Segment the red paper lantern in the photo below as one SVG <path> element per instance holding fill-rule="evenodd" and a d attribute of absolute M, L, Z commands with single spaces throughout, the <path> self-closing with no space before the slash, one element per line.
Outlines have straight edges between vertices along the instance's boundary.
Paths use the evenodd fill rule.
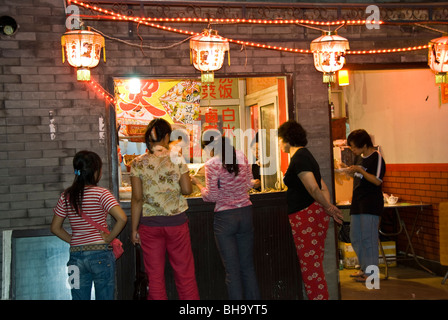
<path fill-rule="evenodd" d="M 312 41 L 310 48 L 313 53 L 315 68 L 319 71 L 324 73 L 323 80 L 326 83 L 335 81 L 335 77 L 334 73 L 343 68 L 345 61 L 345 53 L 349 48 L 349 43 L 347 39 L 336 34 L 336 32 L 325 32 L 322 36 Z"/>
<path fill-rule="evenodd" d="M 105 38 L 98 33 L 87 30 L 73 30 L 67 32 L 62 36 L 61 40 L 63 59 L 63 63 L 65 60 L 65 56 L 71 66 L 78 68 L 77 72 L 78 80 L 90 80 L 90 69 L 98 65 L 100 58 L 102 47 L 103 49 L 103 57 L 105 62 Z"/>
<path fill-rule="evenodd" d="M 229 44 L 228 40 L 218 35 L 216 31 L 211 29 L 209 30 L 204 30 L 202 34 L 194 37 L 190 40 L 190 45 L 191 59 L 193 64 L 196 69 L 202 72 L 201 78 L 202 82 L 214 82 L 214 76 L 213 72 L 219 70 L 223 64 L 226 51 L 229 51 Z M 230 64 L 230 56 L 229 58 L 229 66 Z"/>
<path fill-rule="evenodd" d="M 434 39 L 429 42 L 428 55 L 428 64 L 435 73 L 436 83 L 448 83 L 448 79 L 446 74 L 448 71 L 448 36 L 438 38 Z"/>

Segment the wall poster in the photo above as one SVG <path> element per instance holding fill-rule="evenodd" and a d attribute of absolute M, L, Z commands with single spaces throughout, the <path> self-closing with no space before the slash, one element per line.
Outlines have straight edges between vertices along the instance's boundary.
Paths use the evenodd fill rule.
<path fill-rule="evenodd" d="M 156 118 L 162 118 L 173 124 L 178 124 L 182 126 L 187 126 L 192 125 L 194 120 L 198 119 L 200 102 L 201 84 L 199 81 L 191 80 L 170 80 L 142 79 L 133 87 L 135 84 L 132 79 L 116 79 L 114 82 L 116 102 L 116 113 L 117 123 L 119 127 L 119 136 L 126 136 L 141 135 L 150 121 Z"/>

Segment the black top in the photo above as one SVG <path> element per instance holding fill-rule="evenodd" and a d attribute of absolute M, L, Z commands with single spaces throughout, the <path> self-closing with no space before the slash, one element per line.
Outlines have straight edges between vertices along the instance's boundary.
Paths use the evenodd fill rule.
<path fill-rule="evenodd" d="M 260 168 L 261 167 L 257 164 L 256 163 L 252 164 L 252 171 L 253 179 L 261 179 Z M 258 191 L 261 191 L 261 184 L 259 188 L 253 188 Z"/>
<path fill-rule="evenodd" d="M 253 163 L 251 167 L 252 171 L 252 174 L 254 179 L 261 179 L 260 170 L 260 166 L 258 164 L 254 163 L 254 165 Z"/>
<path fill-rule="evenodd" d="M 384 207 L 384 203 L 382 191 L 382 184 L 378 186 L 375 185 L 366 180 L 360 173 L 355 173 L 353 184 L 353 192 L 352 201 L 350 209 L 350 214 L 370 214 L 380 216 L 382 213 Z M 386 166 L 384 160 L 379 152 L 375 151 L 369 157 L 360 157 L 357 164 L 362 166 L 366 172 L 375 175 L 381 182 L 386 172 Z"/>
<path fill-rule="evenodd" d="M 315 200 L 308 192 L 298 176 L 299 173 L 306 171 L 312 172 L 320 188 L 321 188 L 321 177 L 319 165 L 309 150 L 305 148 L 298 149 L 291 159 L 289 166 L 284 176 L 284 184 L 288 187 L 287 194 L 288 214 L 294 213 L 310 206 Z"/>

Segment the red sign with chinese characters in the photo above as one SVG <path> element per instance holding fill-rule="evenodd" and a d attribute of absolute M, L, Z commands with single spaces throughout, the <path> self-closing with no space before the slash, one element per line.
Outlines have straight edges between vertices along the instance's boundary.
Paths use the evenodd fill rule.
<path fill-rule="evenodd" d="M 208 99 L 236 99 L 239 97 L 238 90 L 238 79 L 215 79 L 214 83 L 208 85 L 204 84 L 202 86 L 202 92 L 201 99 L 205 100 Z"/>
<path fill-rule="evenodd" d="M 200 116 L 202 124 L 202 130 L 204 131 L 212 129 L 220 130 L 224 135 L 233 136 L 235 129 L 239 128 L 239 111 L 238 106 L 231 105 L 217 106 L 215 105 L 207 107 L 201 107 Z M 204 101 L 210 100 L 233 99 L 239 99 L 238 84 L 238 79 L 217 79 L 211 84 L 203 84 L 201 88 L 202 89 L 201 98 Z"/>
<path fill-rule="evenodd" d="M 239 106 L 214 106 L 212 107 L 201 107 L 201 116 L 202 130 L 204 131 L 212 129 L 218 130 L 227 136 L 232 137 L 234 136 L 234 130 L 239 128 Z"/>

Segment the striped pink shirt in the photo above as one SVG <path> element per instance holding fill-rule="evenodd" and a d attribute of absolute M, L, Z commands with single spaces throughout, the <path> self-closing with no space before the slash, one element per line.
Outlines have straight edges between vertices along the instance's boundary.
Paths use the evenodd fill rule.
<path fill-rule="evenodd" d="M 209 202 L 216 202 L 214 212 L 244 207 L 251 205 L 248 192 L 252 186 L 252 171 L 247 159 L 241 151 L 236 151 L 237 161 L 239 165 L 239 172 L 236 178 L 234 173 L 230 173 L 222 166 L 222 162 L 218 157 L 214 157 L 208 160 L 205 165 L 205 169 L 206 187 L 201 190 L 201 193 L 204 201 Z M 218 179 L 219 181 L 219 189 L 218 186 Z"/>
<path fill-rule="evenodd" d="M 91 225 L 76 213 L 74 209 L 70 207 L 69 203 L 66 204 L 64 195 L 62 193 L 54 210 L 54 213 L 60 217 L 65 218 L 68 216 L 72 231 L 71 246 L 83 245 L 103 241 L 99 231 L 95 227 Z M 96 186 L 96 187 L 87 187 L 84 192 L 84 198 L 82 204 L 82 209 L 83 213 L 99 224 L 107 227 L 106 218 L 109 211 L 115 206 L 120 205 L 110 191 L 104 188 Z"/>

